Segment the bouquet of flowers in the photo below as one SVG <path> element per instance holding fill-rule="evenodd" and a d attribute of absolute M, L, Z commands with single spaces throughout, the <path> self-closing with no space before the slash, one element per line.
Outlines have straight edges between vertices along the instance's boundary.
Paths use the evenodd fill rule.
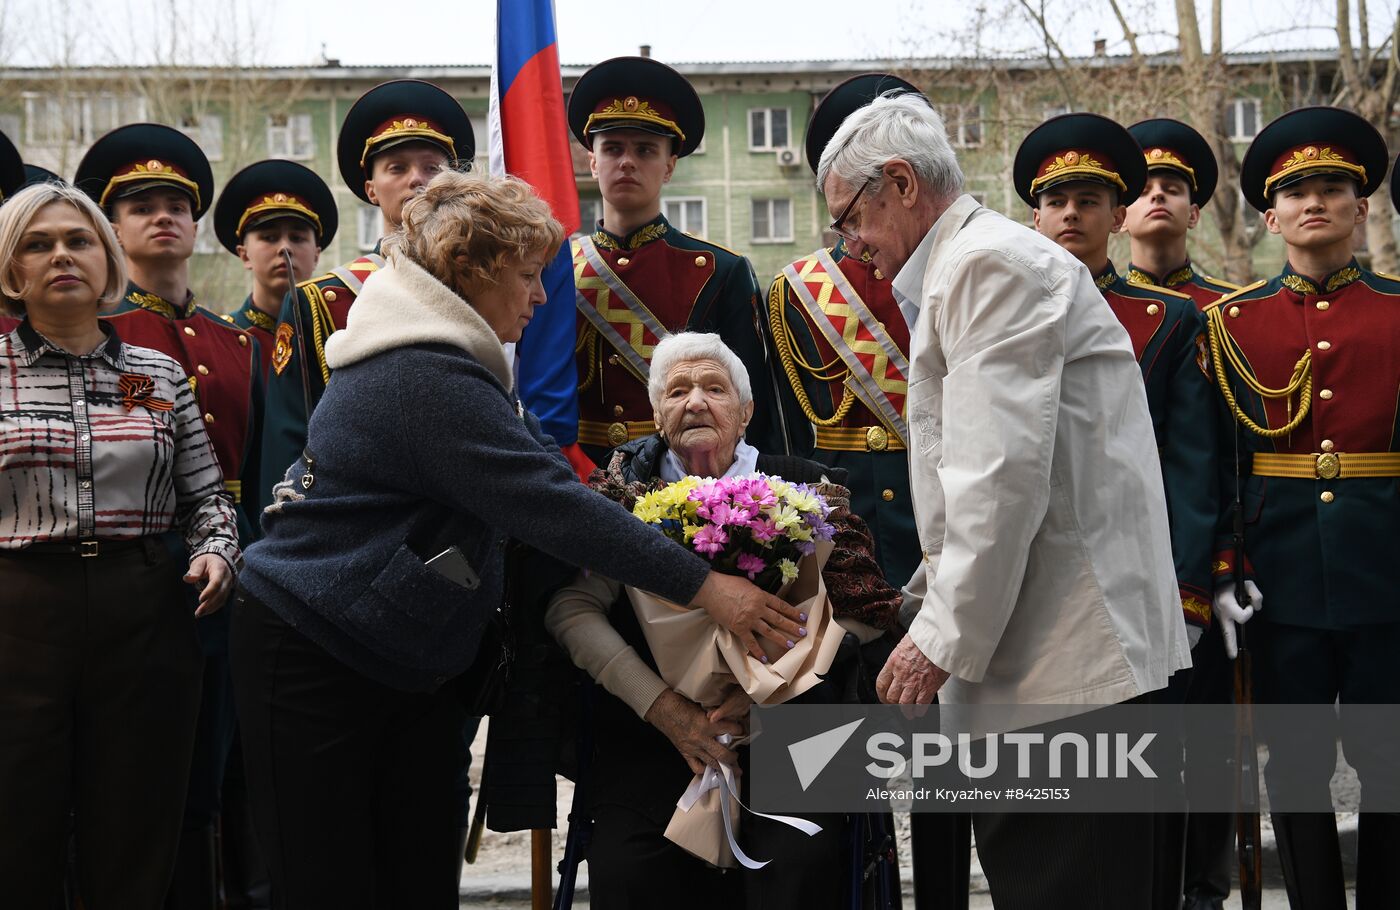
<path fill-rule="evenodd" d="M 845 631 L 836 622 L 821 574 L 832 548 L 833 527 L 826 520 L 831 510 L 822 496 L 809 487 L 759 473 L 732 478 L 706 479 L 687 477 L 638 498 L 632 514 L 708 559 L 717 571 L 744 576 L 795 605 L 806 615 L 806 634 L 787 650 L 759 637 L 767 662 L 756 660 L 730 631 L 717 624 L 704 610 L 690 610 L 629 587 L 628 594 L 662 678 L 676 691 L 704 707 L 717 705 L 736 684 L 757 704 L 779 704 L 815 686 L 829 670 Z M 741 810 L 736 787 L 727 771 L 705 770 L 683 794 L 664 836 L 714 866 L 760 868 L 767 863 L 747 857 L 736 841 L 733 821 Z M 821 830 L 813 823 L 783 816 L 767 816 L 811 835 Z"/>
<path fill-rule="evenodd" d="M 815 554 L 817 541 L 831 541 L 835 529 L 825 521 L 831 510 L 822 496 L 803 484 L 791 484 L 779 478 L 758 473 L 734 478 L 704 479 L 690 476 L 639 498 L 632 513 L 645 522 L 657 525 L 663 534 L 705 556 L 719 572 L 745 576 L 763 589 L 775 594 L 798 577 L 798 560 Z"/>

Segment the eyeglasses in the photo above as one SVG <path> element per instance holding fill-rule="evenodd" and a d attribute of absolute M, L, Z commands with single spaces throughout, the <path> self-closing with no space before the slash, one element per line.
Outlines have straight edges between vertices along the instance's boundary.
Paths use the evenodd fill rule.
<path fill-rule="evenodd" d="M 829 226 L 829 230 L 848 242 L 857 242 L 856 232 L 859 226 L 854 230 L 847 228 L 845 223 L 853 211 L 857 203 L 861 198 L 873 180 L 873 176 L 868 177 L 855 194 L 846 205 L 838 216 Z"/>

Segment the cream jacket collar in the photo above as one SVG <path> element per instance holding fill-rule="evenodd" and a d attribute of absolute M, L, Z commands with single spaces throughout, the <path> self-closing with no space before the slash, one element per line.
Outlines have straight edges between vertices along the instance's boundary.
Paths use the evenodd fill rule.
<path fill-rule="evenodd" d="M 500 340 L 473 307 L 420 266 L 402 256 L 395 256 L 367 279 L 348 316 L 345 328 L 332 334 L 325 346 L 327 365 L 336 370 L 392 349 L 426 343 L 441 343 L 461 348 L 493 373 L 507 390 L 513 387 L 512 367 Z"/>

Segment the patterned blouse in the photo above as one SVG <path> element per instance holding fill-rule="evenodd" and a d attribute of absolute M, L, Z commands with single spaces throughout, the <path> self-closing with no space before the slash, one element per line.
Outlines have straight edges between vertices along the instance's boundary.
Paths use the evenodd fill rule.
<path fill-rule="evenodd" d="M 25 321 L 0 338 L 0 549 L 21 550 L 33 543 L 133 539 L 180 528 L 191 556 L 214 552 L 236 567 L 241 559 L 231 498 L 226 490 L 186 375 L 176 361 L 154 350 L 123 344 L 109 324 L 100 323 L 106 340 L 90 353 L 75 356 L 53 344 Z"/>

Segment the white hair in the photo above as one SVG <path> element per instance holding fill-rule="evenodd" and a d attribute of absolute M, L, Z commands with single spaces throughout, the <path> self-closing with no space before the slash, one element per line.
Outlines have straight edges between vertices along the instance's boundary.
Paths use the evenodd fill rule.
<path fill-rule="evenodd" d="M 750 403 L 753 399 L 749 374 L 746 365 L 724 342 L 718 334 L 685 331 L 669 335 L 654 347 L 649 370 L 648 393 L 653 409 L 658 410 L 666 388 L 666 378 L 676 364 L 687 361 L 707 359 L 717 361 L 725 368 L 735 386 L 741 405 Z"/>
<path fill-rule="evenodd" d="M 832 175 L 854 187 L 869 179 L 871 183 L 866 193 L 879 190 L 881 169 L 892 159 L 903 159 L 909 163 L 917 176 L 940 198 L 953 198 L 962 192 L 964 177 L 948 139 L 942 118 L 922 95 L 911 93 L 887 93 L 847 116 L 823 150 L 817 172 L 817 189 L 824 194 L 827 178 Z"/>

